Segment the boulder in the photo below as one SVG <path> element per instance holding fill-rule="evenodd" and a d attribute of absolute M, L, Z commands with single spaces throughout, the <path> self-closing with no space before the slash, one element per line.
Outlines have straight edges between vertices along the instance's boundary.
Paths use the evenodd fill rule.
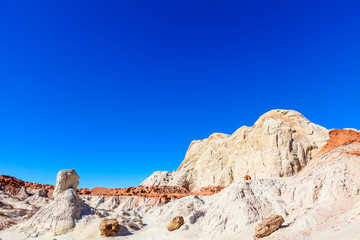
<path fill-rule="evenodd" d="M 109 219 L 105 218 L 101 220 L 99 227 L 100 233 L 105 236 L 108 236 L 117 234 L 121 229 L 121 227 L 118 221 L 114 218 L 115 219 Z"/>
<path fill-rule="evenodd" d="M 69 169 L 71 170 L 62 170 L 58 173 L 57 178 L 56 186 L 53 195 L 55 199 L 58 196 L 63 192 L 70 188 L 76 190 L 77 186 L 79 185 L 79 181 L 78 179 L 80 178 L 74 169 Z"/>
<path fill-rule="evenodd" d="M 258 224 L 255 229 L 255 237 L 261 238 L 269 235 L 278 229 L 284 221 L 283 217 L 279 215 L 272 215 L 270 216 Z"/>
<path fill-rule="evenodd" d="M 173 218 L 171 222 L 169 223 L 168 227 L 168 231 L 173 231 L 179 229 L 184 223 L 184 218 L 182 216 L 178 216 L 174 218 Z"/>
<path fill-rule="evenodd" d="M 245 175 L 244 178 L 244 180 L 251 180 L 251 177 L 249 175 Z"/>

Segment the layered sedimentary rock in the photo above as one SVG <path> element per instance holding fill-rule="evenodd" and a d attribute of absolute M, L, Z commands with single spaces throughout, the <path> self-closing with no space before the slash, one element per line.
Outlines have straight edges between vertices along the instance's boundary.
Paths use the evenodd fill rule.
<path fill-rule="evenodd" d="M 195 141 L 191 143 L 184 159 L 177 171 L 166 178 L 160 174 L 154 175 L 143 182 L 149 185 L 160 182 L 172 186 L 181 186 L 190 190 L 197 189 L 208 186 L 227 186 L 233 182 L 242 179 L 245 175 L 249 175 L 253 179 L 272 177 L 285 177 L 292 176 L 302 169 L 318 152 L 329 139 L 327 129 L 312 123 L 301 114 L 295 111 L 289 110 L 272 110 L 259 118 L 252 127 L 243 126 L 236 131 L 231 135 L 219 133 L 214 133 L 207 139 Z M 158 176 L 160 180 L 154 177 Z"/>
<path fill-rule="evenodd" d="M 172 186 L 139 186 L 141 187 L 119 188 L 106 188 L 98 187 L 90 189 L 78 189 L 79 194 L 84 195 L 99 196 L 97 195 L 108 196 L 132 196 L 148 198 L 153 198 L 158 199 L 163 204 L 173 200 L 185 197 L 191 195 L 198 195 L 207 196 L 212 195 L 219 192 L 225 188 L 224 186 L 213 186 L 201 188 L 194 191 L 190 191 L 184 187 Z"/>

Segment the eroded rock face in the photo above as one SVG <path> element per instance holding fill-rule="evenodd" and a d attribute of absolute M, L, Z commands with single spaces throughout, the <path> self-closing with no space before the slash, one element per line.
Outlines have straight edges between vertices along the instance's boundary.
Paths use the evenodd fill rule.
<path fill-rule="evenodd" d="M 184 223 L 184 218 L 182 216 L 178 216 L 174 218 L 173 218 L 171 222 L 169 223 L 168 227 L 168 231 L 173 231 L 179 229 Z"/>
<path fill-rule="evenodd" d="M 76 189 L 79 184 L 79 180 L 78 179 L 80 178 L 74 169 L 70 169 L 72 170 L 62 170 L 58 173 L 57 178 L 56 186 L 53 194 L 54 198 L 55 198 L 61 194 L 63 192 L 70 188 L 76 190 Z"/>
<path fill-rule="evenodd" d="M 190 145 L 184 160 L 169 182 L 169 186 L 181 186 L 190 190 L 197 189 L 208 186 L 227 186 L 233 182 L 241 179 L 246 175 L 250 175 L 254 179 L 272 177 L 280 177 L 293 176 L 305 166 L 318 152 L 329 139 L 327 129 L 312 123 L 301 114 L 295 111 L 289 110 L 273 110 L 261 116 L 255 123 L 253 127 L 248 127 L 244 126 L 240 128 L 231 135 L 216 133 L 212 134 L 209 138 L 203 140 L 193 141 Z"/>
<path fill-rule="evenodd" d="M 100 233 L 105 236 L 109 236 L 117 234 L 121 229 L 121 227 L 118 221 L 114 218 L 115 219 L 109 219 L 105 218 L 101 220 L 99 227 Z"/>
<path fill-rule="evenodd" d="M 269 235 L 275 231 L 280 228 L 280 227 L 284 222 L 284 220 L 282 216 L 278 215 L 272 215 L 270 216 L 258 224 L 255 229 L 255 237 L 257 237 L 261 238 Z"/>

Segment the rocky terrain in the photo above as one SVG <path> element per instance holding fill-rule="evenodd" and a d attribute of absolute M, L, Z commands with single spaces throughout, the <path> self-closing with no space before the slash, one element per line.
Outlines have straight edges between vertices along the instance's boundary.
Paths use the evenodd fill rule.
<path fill-rule="evenodd" d="M 56 239 L 106 239 L 201 239 L 321 239 L 360 239 L 360 213 L 360 132 L 352 129 L 334 129 L 329 131 L 308 121 L 305 117 L 294 111 L 274 110 L 265 114 L 251 127 L 242 127 L 232 135 L 213 134 L 208 139 L 192 142 L 184 160 L 176 172 L 155 172 L 138 187 L 123 189 L 94 188 L 90 189 L 77 189 L 79 175 L 73 170 L 63 170 L 58 173 L 56 186 L 28 183 L 9 176 L 0 176 L 0 239 Z"/>

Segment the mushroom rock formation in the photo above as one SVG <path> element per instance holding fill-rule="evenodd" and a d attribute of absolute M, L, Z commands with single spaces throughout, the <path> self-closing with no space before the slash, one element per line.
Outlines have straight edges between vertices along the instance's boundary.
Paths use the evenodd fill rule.
<path fill-rule="evenodd" d="M 75 189 L 79 183 L 78 181 L 79 177 L 73 169 L 71 170 L 63 170 L 58 173 L 57 178 L 56 193 L 54 201 L 44 206 L 21 227 L 21 231 L 25 233 L 29 237 L 36 237 L 40 235 L 48 234 L 51 236 L 63 234 L 72 230 L 76 226 L 75 220 L 80 218 L 83 213 L 87 210 L 91 210 L 89 206 L 85 204 L 78 194 Z"/>
<path fill-rule="evenodd" d="M 76 190 L 76 189 L 79 184 L 79 180 L 78 179 L 80 178 L 74 169 L 69 169 L 71 170 L 62 170 L 58 173 L 57 178 L 56 186 L 53 195 L 55 199 L 58 195 L 59 195 L 66 190 L 71 188 L 72 189 Z"/>
<path fill-rule="evenodd" d="M 215 133 L 211 135 L 206 139 L 191 142 L 184 160 L 176 172 L 171 174 L 168 186 L 181 186 L 191 190 L 197 189 L 207 186 L 228 186 L 233 182 L 242 179 L 244 175 L 256 176 L 257 179 L 271 177 L 282 177 L 293 176 L 305 166 L 319 151 L 329 139 L 328 130 L 311 122 L 298 112 L 290 110 L 273 110 L 266 113 L 259 118 L 252 127 L 243 126 L 236 131 L 231 135 L 219 133 Z M 158 182 L 155 178 L 151 182 Z"/>

